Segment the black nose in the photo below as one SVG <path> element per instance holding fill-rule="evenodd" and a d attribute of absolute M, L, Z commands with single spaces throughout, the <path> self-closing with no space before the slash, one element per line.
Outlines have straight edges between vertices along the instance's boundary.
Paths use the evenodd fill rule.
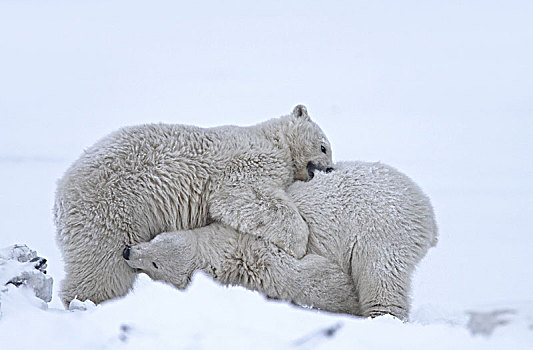
<path fill-rule="evenodd" d="M 129 260 L 130 254 L 130 246 L 126 246 L 126 247 L 123 252 L 123 258 L 127 260 Z"/>
<path fill-rule="evenodd" d="M 309 179 L 312 179 L 314 176 L 314 171 L 317 169 L 314 163 L 310 162 L 307 165 L 307 171 Z"/>
<path fill-rule="evenodd" d="M 326 173 L 329 173 L 333 171 L 335 169 L 331 167 L 330 167 L 326 169 Z"/>

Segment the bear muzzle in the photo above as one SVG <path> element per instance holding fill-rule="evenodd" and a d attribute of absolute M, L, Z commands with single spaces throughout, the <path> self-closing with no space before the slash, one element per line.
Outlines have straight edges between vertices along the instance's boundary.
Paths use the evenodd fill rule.
<path fill-rule="evenodd" d="M 327 173 L 329 173 L 333 171 L 334 169 L 335 168 L 322 166 L 313 162 L 308 162 L 307 167 L 307 171 L 309 179 L 309 180 L 313 178 L 314 176 L 315 171 L 323 171 Z"/>

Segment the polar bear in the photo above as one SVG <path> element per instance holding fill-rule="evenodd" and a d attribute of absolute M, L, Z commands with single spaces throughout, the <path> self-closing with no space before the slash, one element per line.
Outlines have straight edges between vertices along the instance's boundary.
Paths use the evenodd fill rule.
<path fill-rule="evenodd" d="M 332 173 L 319 172 L 310 182 L 296 182 L 288 188 L 288 194 L 297 206 L 310 228 L 308 253 L 299 261 L 269 242 L 252 235 L 243 235 L 221 223 L 214 223 L 200 229 L 162 233 L 151 241 L 126 248 L 124 256 L 130 266 L 138 272 L 145 272 L 153 279 L 166 281 L 181 289 L 186 288 L 193 273 L 200 269 L 225 285 L 239 285 L 261 292 L 268 297 L 290 301 L 300 305 L 310 306 L 327 311 L 372 317 L 387 313 L 406 320 L 409 312 L 409 299 L 410 279 L 415 266 L 424 256 L 429 248 L 437 244 L 437 228 L 432 207 L 428 198 L 409 178 L 389 166 L 379 163 L 352 162 L 336 164 Z"/>
<path fill-rule="evenodd" d="M 84 152 L 58 182 L 54 209 L 58 243 L 65 262 L 66 277 L 61 286 L 60 296 L 66 307 L 75 298 L 98 303 L 127 293 L 137 276 L 122 258 L 124 245 L 132 245 L 150 240 L 161 232 L 198 228 L 213 222 L 219 222 L 240 232 L 257 235 L 283 249 L 296 258 L 301 258 L 306 252 L 309 231 L 292 200 L 284 190 L 296 180 L 308 180 L 315 169 L 329 170 L 332 164 L 331 146 L 322 130 L 311 120 L 304 106 L 299 105 L 288 115 L 248 127 L 227 126 L 208 128 L 179 125 L 157 124 L 127 127 L 109 135 Z"/>

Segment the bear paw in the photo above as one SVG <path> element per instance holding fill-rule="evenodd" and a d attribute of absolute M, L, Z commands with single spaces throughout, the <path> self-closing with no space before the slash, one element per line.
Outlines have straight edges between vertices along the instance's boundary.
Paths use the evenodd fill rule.
<path fill-rule="evenodd" d="M 308 238 L 309 234 L 307 225 L 301 229 L 283 230 L 277 230 L 274 232 L 269 232 L 263 236 L 266 240 L 272 243 L 290 255 L 300 260 L 307 252 Z"/>

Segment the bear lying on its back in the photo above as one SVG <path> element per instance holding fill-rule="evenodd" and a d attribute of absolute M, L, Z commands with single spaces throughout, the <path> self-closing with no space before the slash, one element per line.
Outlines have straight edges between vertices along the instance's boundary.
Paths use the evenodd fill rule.
<path fill-rule="evenodd" d="M 437 229 L 430 201 L 409 178 L 390 167 L 379 163 L 354 162 L 337 164 L 331 174 L 318 173 L 312 181 L 295 183 L 289 187 L 288 192 L 308 224 L 310 230 L 308 254 L 301 260 L 295 259 L 271 244 L 251 235 L 243 235 L 219 223 L 194 230 L 162 233 L 151 241 L 127 248 L 124 255 L 131 267 L 147 274 L 154 279 L 166 281 L 181 289 L 186 287 L 195 270 L 202 270 L 224 284 L 240 285 L 261 292 L 267 296 L 282 299 L 332 312 L 338 312 L 364 316 L 376 316 L 388 313 L 403 319 L 408 318 L 410 279 L 414 268 L 430 247 L 437 243 Z"/>
<path fill-rule="evenodd" d="M 325 170 L 332 166 L 330 145 L 326 137 L 317 125 L 312 122 L 304 106 L 297 106 L 291 115 L 271 120 L 252 127 L 227 126 L 207 129 L 190 126 L 158 124 L 124 128 L 103 139 L 83 153 L 58 183 L 55 205 L 55 221 L 57 228 L 57 241 L 65 261 L 66 277 L 62 284 L 60 295 L 66 306 L 75 297 L 82 301 L 89 299 L 97 303 L 128 293 L 136 275 L 122 258 L 123 246 L 148 241 L 161 232 L 201 227 L 213 221 L 220 222 L 240 232 L 260 236 L 298 258 L 305 254 L 308 240 L 308 228 L 285 189 L 296 180 L 307 180 L 315 168 Z"/>

